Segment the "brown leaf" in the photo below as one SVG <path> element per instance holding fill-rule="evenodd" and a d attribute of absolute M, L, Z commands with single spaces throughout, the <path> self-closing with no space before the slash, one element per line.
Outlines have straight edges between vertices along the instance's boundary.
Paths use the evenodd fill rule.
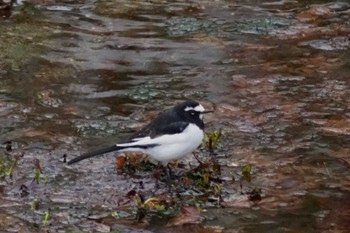
<path fill-rule="evenodd" d="M 176 227 L 167 228 L 166 232 L 169 233 L 180 233 L 178 232 L 185 233 L 221 233 L 224 231 L 224 227 L 220 226 L 203 226 L 202 224 L 198 225 L 191 224 L 191 225 L 176 226 Z M 234 230 L 233 232 L 235 232 Z"/>
<path fill-rule="evenodd" d="M 298 14 L 296 18 L 300 21 L 303 22 L 308 22 L 315 21 L 322 17 L 327 17 L 332 15 L 333 13 L 333 11 L 329 8 L 325 6 L 321 5 L 311 5 L 309 9 L 301 12 Z"/>
<path fill-rule="evenodd" d="M 181 226 L 185 224 L 198 224 L 202 222 L 204 218 L 200 215 L 200 211 L 196 208 L 191 206 L 184 206 L 182 209 L 181 214 L 178 216 L 173 218 L 168 222 L 166 226 L 169 227 L 177 226 Z"/>
<path fill-rule="evenodd" d="M 128 164 L 134 167 L 136 167 L 142 162 L 146 160 L 147 160 L 147 156 L 145 154 L 138 152 L 127 152 L 125 153 L 127 157 Z"/>
<path fill-rule="evenodd" d="M 328 121 L 323 125 L 322 130 L 323 130 L 329 133 L 336 134 L 350 135 L 350 120 L 348 119 L 332 119 Z"/>
<path fill-rule="evenodd" d="M 117 170 L 122 170 L 124 169 L 125 161 L 126 163 L 126 158 L 124 156 L 120 156 L 118 157 L 117 157 L 115 161 L 115 165 Z"/>
<path fill-rule="evenodd" d="M 184 186 L 190 186 L 193 182 L 190 178 L 186 177 L 182 177 L 182 181 Z"/>
<path fill-rule="evenodd" d="M 27 137 L 36 137 L 43 136 L 47 136 L 48 132 L 47 131 L 37 130 L 36 130 L 32 129 L 34 130 L 29 130 L 24 133 L 24 136 Z"/>

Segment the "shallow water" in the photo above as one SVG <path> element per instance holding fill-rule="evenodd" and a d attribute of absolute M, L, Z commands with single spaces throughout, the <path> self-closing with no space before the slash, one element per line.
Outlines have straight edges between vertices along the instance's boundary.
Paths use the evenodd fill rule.
<path fill-rule="evenodd" d="M 0 142 L 12 141 L 12 155 L 25 152 L 11 178 L 1 178 L 0 207 L 0 229 L 5 232 L 36 232 L 47 229 L 54 232 L 107 232 L 113 229 L 120 229 L 124 232 L 169 232 L 337 232 L 346 232 L 350 206 L 349 153 L 349 62 L 350 4 L 345 1 L 257 1 L 108 1 L 67 1 L 45 2 L 31 6 L 16 6 L 9 18 L 2 19 L 0 26 Z M 116 172 L 113 157 L 109 155 L 68 167 L 62 162 L 64 153 L 70 158 L 90 149 L 111 144 L 128 136 L 160 111 L 186 98 L 196 99 L 216 112 L 206 118 L 207 131 L 222 129 L 223 134 L 216 152 L 222 168 L 222 177 L 239 177 L 241 166 L 253 164 L 253 175 L 251 183 L 242 185 L 244 191 L 256 187 L 262 190 L 262 200 L 257 203 L 248 201 L 246 196 L 240 194 L 239 181 L 227 181 L 222 184 L 223 208 L 210 204 L 203 204 L 205 221 L 194 226 L 169 226 L 165 219 L 149 217 L 145 225 L 138 225 L 131 221 L 135 214 L 135 204 L 125 196 L 131 189 L 139 189 L 151 196 L 163 191 L 155 189 L 155 181 L 147 172 L 139 177 Z M 40 184 L 33 182 L 35 167 L 32 160 L 38 158 L 46 181 Z M 51 214 L 49 224 L 43 224 L 44 215 L 50 208 Z M 40 207 L 33 211 L 31 206 L 35 199 Z M 200 156 L 207 158 L 204 151 Z M 142 180 L 144 188 L 139 187 Z"/>

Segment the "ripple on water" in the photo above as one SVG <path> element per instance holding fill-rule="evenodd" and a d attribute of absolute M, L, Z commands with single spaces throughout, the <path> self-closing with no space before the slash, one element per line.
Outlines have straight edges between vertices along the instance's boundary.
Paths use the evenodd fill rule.
<path fill-rule="evenodd" d="M 333 37 L 333 38 L 326 40 L 316 40 L 308 41 L 300 43 L 301 46 L 309 46 L 315 49 L 327 51 L 344 50 L 348 50 L 350 47 L 350 41 L 349 37 Z"/>
<path fill-rule="evenodd" d="M 214 216 L 208 223 L 215 222 L 227 228 L 245 231 L 270 232 L 272 227 L 278 231 L 307 232 L 309 225 L 320 227 L 314 221 L 314 215 L 324 218 L 329 212 L 321 212 L 327 207 L 332 215 L 337 209 L 323 206 L 330 202 L 338 202 L 349 193 L 349 153 L 347 149 L 349 129 L 347 53 L 330 53 L 334 51 L 347 51 L 350 46 L 345 36 L 348 32 L 348 4 L 337 2 L 326 4 L 313 13 L 323 12 L 327 15 L 313 17 L 301 1 L 151 1 L 102 0 L 80 2 L 72 1 L 65 7 L 55 4 L 44 9 L 40 17 L 20 23 L 11 21 L 30 9 L 16 9 L 14 17 L 4 21 L 0 28 L 0 68 L 10 66 L 8 70 L 0 72 L 0 130 L 2 138 L 15 138 L 26 143 L 13 143 L 14 154 L 24 150 L 25 156 L 20 162 L 18 172 L 6 183 L 1 183 L 1 211 L 6 211 L 6 215 L 0 214 L 1 224 L 6 220 L 10 230 L 19 231 L 21 226 L 41 226 L 45 210 L 52 208 L 52 219 L 48 227 L 61 232 L 83 230 L 94 232 L 114 229 L 97 222 L 112 211 L 121 211 L 120 201 L 125 201 L 125 195 L 139 185 L 140 179 L 116 172 L 112 154 L 70 166 L 61 163 L 63 154 L 70 158 L 93 147 L 113 143 L 154 117 L 153 113 L 172 105 L 176 101 L 187 97 L 214 103 L 218 106 L 207 127 L 208 131 L 222 127 L 223 133 L 217 158 L 221 164 L 225 182 L 220 185 L 225 205 L 232 207 L 233 217 L 226 208 L 208 208 L 208 213 Z M 263 201 L 252 204 L 242 192 L 236 173 L 241 175 L 241 166 L 253 164 L 252 182 L 243 186 L 243 192 L 253 186 L 263 190 Z M 18 188 L 22 183 L 33 183 L 33 159 L 40 158 L 43 175 L 48 177 L 48 183 L 30 187 L 28 196 L 20 198 Z M 155 196 L 154 180 L 148 173 L 143 190 Z M 121 217 L 134 217 L 135 202 L 128 200 L 124 207 L 132 213 Z M 30 211 L 31 198 L 39 198 L 41 206 L 39 211 Z M 311 210 L 302 207 L 304 201 L 312 196 Z M 298 13 L 304 11 L 310 15 L 304 15 L 305 23 L 295 18 Z M 24 228 L 23 232 L 39 232 L 37 228 L 28 230 Z M 39 53 L 41 59 L 31 59 Z M 282 225 L 292 222 L 287 228 Z M 319 201 L 323 205 L 314 207 Z M 162 228 L 159 232 L 169 231 Z"/>
<path fill-rule="evenodd" d="M 51 6 L 46 6 L 45 8 L 50 11 L 54 11 L 69 12 L 74 10 L 74 7 L 63 5 L 49 5 Z"/>

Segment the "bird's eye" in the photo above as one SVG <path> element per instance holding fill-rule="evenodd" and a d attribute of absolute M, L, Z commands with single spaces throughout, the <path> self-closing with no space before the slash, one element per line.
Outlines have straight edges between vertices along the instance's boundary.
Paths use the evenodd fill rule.
<path fill-rule="evenodd" d="M 190 111 L 190 113 L 193 117 L 196 113 L 195 111 Z"/>

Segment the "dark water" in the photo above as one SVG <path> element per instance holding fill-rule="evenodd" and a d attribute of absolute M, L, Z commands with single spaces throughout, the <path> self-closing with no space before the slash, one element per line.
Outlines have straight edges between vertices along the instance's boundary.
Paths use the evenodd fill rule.
<path fill-rule="evenodd" d="M 215 109 L 215 113 L 207 118 L 207 131 L 222 129 L 223 135 L 217 152 L 224 176 L 238 173 L 240 166 L 253 164 L 253 178 L 250 186 L 255 186 L 262 190 L 262 200 L 256 205 L 240 195 L 238 182 L 230 182 L 222 185 L 225 208 L 204 206 L 206 219 L 200 229 L 180 228 L 182 232 L 346 232 L 350 205 L 349 155 L 350 113 L 349 108 L 350 4 L 345 1 L 158 1 L 61 1 L 15 7 L 11 16 L 0 21 L 0 142 L 12 141 L 14 153 L 25 153 L 11 179 L 2 177 L 0 191 L 0 229 L 5 232 L 36 232 L 47 229 L 56 232 L 105 232 L 111 229 L 109 224 L 96 220 L 115 212 L 123 219 L 134 216 L 132 204 L 120 205 L 128 191 L 136 187 L 139 180 L 116 172 L 112 155 L 70 167 L 62 163 L 64 153 L 70 158 L 98 145 L 109 145 L 133 132 L 156 113 L 186 98 L 200 100 L 206 107 Z M 150 221 L 149 226 L 127 226 L 123 232 L 133 232 L 136 227 L 145 232 L 180 231 L 175 227 L 165 227 L 166 222 Z M 32 180 L 34 176 L 33 158 L 39 159 L 48 184 L 35 184 Z M 147 190 L 154 190 L 154 178 L 143 178 Z M 49 208 L 52 212 L 49 224 L 43 225 L 44 214 Z M 37 211 L 30 208 L 35 199 L 41 204 Z M 23 183 L 28 189 L 28 195 L 23 195 Z"/>

